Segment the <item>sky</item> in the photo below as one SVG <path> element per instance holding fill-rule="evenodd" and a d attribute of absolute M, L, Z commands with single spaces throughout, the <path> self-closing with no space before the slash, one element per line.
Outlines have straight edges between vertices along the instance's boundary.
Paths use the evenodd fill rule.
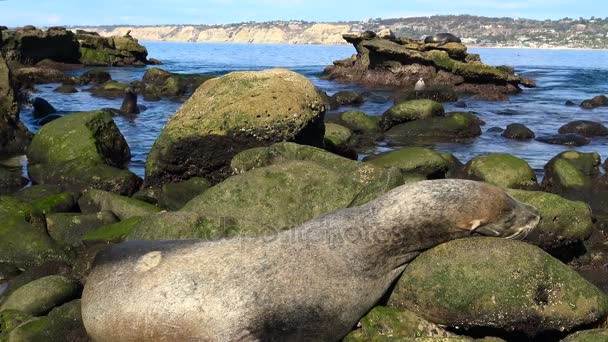
<path fill-rule="evenodd" d="M 336 21 L 357 21 L 369 18 L 391 18 L 434 15 L 435 14 L 466 14 L 496 17 L 513 17 L 537 19 L 558 19 L 566 17 L 577 18 L 608 17 L 608 6 L 604 0 L 326 0 L 322 1 L 304 0 L 174 0 L 167 1 L 155 0 L 91 0 L 87 1 L 65 0 L 0 0 L 0 24 L 11 27 L 29 24 L 40 26 L 71 25 L 128 25 L 195 24 L 219 24 L 252 21 L 259 22 L 277 20 Z"/>

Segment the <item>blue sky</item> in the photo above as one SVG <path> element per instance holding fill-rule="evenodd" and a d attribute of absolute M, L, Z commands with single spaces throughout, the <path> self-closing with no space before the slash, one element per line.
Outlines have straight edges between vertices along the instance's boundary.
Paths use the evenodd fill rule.
<path fill-rule="evenodd" d="M 288 20 L 292 19 L 314 21 L 345 21 L 379 17 L 388 18 L 432 15 L 437 14 L 472 14 L 476 15 L 541 19 L 556 19 L 566 17 L 608 17 L 608 7 L 604 0 L 346 0 L 327 0 L 323 1 L 303 0 L 174 0 L 170 1 L 152 0 L 91 0 L 87 1 L 65 0 L 0 0 L 0 25 L 15 26 L 30 24 L 41 26 L 58 25 L 105 25 L 128 24 L 148 25 L 163 24 L 215 24 L 251 21 Z"/>

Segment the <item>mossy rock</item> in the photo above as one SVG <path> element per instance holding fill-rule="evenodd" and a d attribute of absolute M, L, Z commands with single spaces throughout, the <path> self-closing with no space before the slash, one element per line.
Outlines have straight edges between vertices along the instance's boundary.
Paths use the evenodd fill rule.
<path fill-rule="evenodd" d="M 445 115 L 444 106 L 440 103 L 432 100 L 423 99 L 421 100 L 413 100 L 400 103 L 393 106 L 382 115 L 382 120 L 381 125 L 384 130 L 387 130 L 399 124 L 412 121 L 431 118 Z"/>
<path fill-rule="evenodd" d="M 608 299 L 603 292 L 588 282 L 573 270 L 537 247 L 523 242 L 497 238 L 475 237 L 450 241 L 421 254 L 407 267 L 388 300 L 389 306 L 408 308 L 429 321 L 450 327 L 496 329 L 525 334 L 531 337 L 551 331 L 567 332 L 579 326 L 596 322 L 608 313 Z"/>
<path fill-rule="evenodd" d="M 538 210 L 541 217 L 540 224 L 525 238 L 529 242 L 535 244 L 546 250 L 554 249 L 575 242 L 586 240 L 591 235 L 593 227 L 593 220 L 591 211 L 588 205 L 582 202 L 568 200 L 557 195 L 538 191 L 508 190 L 509 194 L 518 200 L 532 206 Z"/>
<path fill-rule="evenodd" d="M 78 80 L 81 85 L 96 84 L 100 85 L 113 80 L 110 73 L 106 71 L 102 70 L 90 70 L 79 76 Z"/>
<path fill-rule="evenodd" d="M 32 185 L 21 190 L 13 195 L 15 197 L 23 201 L 30 203 L 40 200 L 43 200 L 50 197 L 64 193 L 64 191 L 62 187 L 55 185 Z"/>
<path fill-rule="evenodd" d="M 162 86 L 169 77 L 171 77 L 172 73 L 156 67 L 154 67 L 147 70 L 142 79 L 143 82 L 146 83 L 159 86 Z"/>
<path fill-rule="evenodd" d="M 9 194 L 14 192 L 24 187 L 28 182 L 28 180 L 22 176 L 21 168 L 17 168 L 7 167 L 0 165 L 0 195 L 5 194 Z"/>
<path fill-rule="evenodd" d="M 177 183 L 169 183 L 162 186 L 158 199 L 158 203 L 161 208 L 175 211 L 181 209 L 185 204 L 211 187 L 211 183 L 206 179 L 198 177 L 195 177 L 185 181 Z"/>
<path fill-rule="evenodd" d="M 101 242 L 118 243 L 123 241 L 127 236 L 144 218 L 136 216 L 125 220 L 108 225 L 103 226 L 86 233 L 82 237 L 82 241 L 87 242 Z"/>
<path fill-rule="evenodd" d="M 131 87 L 131 83 L 126 83 L 114 81 L 109 81 L 96 88 L 87 89 L 91 94 L 98 97 L 113 98 L 123 98 L 127 89 Z"/>
<path fill-rule="evenodd" d="M 38 279 L 19 288 L 13 292 L 4 300 L 0 306 L 0 311 L 9 310 L 17 310 L 30 315 L 37 316 L 45 313 L 53 308 L 65 303 L 76 298 L 80 293 L 80 285 L 75 281 L 59 275 L 53 275 Z"/>
<path fill-rule="evenodd" d="M 566 337 L 562 342 L 604 342 L 608 341 L 608 329 L 593 329 L 589 330 L 579 331 Z"/>
<path fill-rule="evenodd" d="M 434 142 L 470 140 L 481 135 L 480 119 L 471 113 L 453 113 L 442 117 L 437 117 L 409 122 L 403 123 L 395 126 L 386 132 L 387 137 L 397 141 L 409 143 L 413 141 Z"/>
<path fill-rule="evenodd" d="M 356 106 L 361 105 L 364 101 L 363 96 L 359 93 L 355 91 L 340 91 L 332 95 L 330 99 L 330 103 L 332 104 L 332 108 L 337 108 L 343 105 L 349 105 Z"/>
<path fill-rule="evenodd" d="M 542 184 L 544 190 L 550 192 L 566 196 L 572 193 L 583 192 L 589 192 L 592 186 L 592 179 L 599 174 L 600 158 L 599 154 L 595 153 L 585 153 L 574 151 L 566 151 L 551 159 L 544 167 L 545 173 Z"/>
<path fill-rule="evenodd" d="M 141 185 L 141 180 L 129 171 L 124 169 L 130 160 L 130 150 L 124 138 L 114 123 L 110 115 L 102 111 L 95 111 L 70 114 L 49 123 L 42 127 L 33 140 L 28 149 L 29 173 L 33 182 L 40 184 L 51 184 L 61 186 L 66 189 L 79 192 L 85 189 L 96 188 L 119 193 L 132 194 Z"/>
<path fill-rule="evenodd" d="M 489 154 L 474 158 L 470 162 L 465 165 L 464 170 L 465 177 L 468 179 L 483 181 L 507 188 L 534 190 L 538 189 L 538 184 L 536 174 L 526 161 L 509 154 Z"/>
<path fill-rule="evenodd" d="M 315 217 L 349 206 L 364 190 L 370 194 L 365 198 L 370 200 L 381 191 L 383 185 L 396 183 L 391 180 L 385 169 L 345 159 L 316 148 L 291 144 L 277 144 L 269 148 L 253 150 L 257 155 L 264 154 L 269 157 L 262 161 L 256 156 L 254 160 L 237 157 L 244 173 L 229 178 L 223 182 L 209 189 L 189 202 L 178 213 L 162 213 L 147 217 L 128 235 L 128 239 L 208 238 L 242 235 L 255 235 L 287 229 L 298 225 Z M 373 185 L 376 191 L 367 187 Z M 181 223 L 172 223 L 176 219 Z M 250 154 L 246 151 L 242 154 Z"/>
<path fill-rule="evenodd" d="M 343 339 L 344 342 L 371 342 L 412 340 L 422 337 L 455 337 L 455 335 L 448 332 L 437 325 L 427 321 L 413 313 L 407 310 L 389 307 L 378 306 L 374 308 L 364 317 L 360 321 L 360 327 L 352 332 Z"/>
<path fill-rule="evenodd" d="M 116 58 L 106 50 L 98 50 L 90 48 L 84 47 L 80 47 L 80 63 L 89 66 L 101 66 L 114 65 Z"/>
<path fill-rule="evenodd" d="M 356 133 L 374 133 L 380 131 L 380 122 L 381 118 L 376 116 L 370 116 L 360 111 L 347 111 L 342 113 L 338 115 L 339 122 L 350 129 Z"/>
<path fill-rule="evenodd" d="M 261 146 L 266 146 L 278 141 L 292 141 L 308 145 L 323 146 L 324 125 L 323 121 L 325 107 L 317 89 L 306 77 L 284 69 L 272 69 L 267 71 L 235 72 L 219 78 L 214 78 L 204 83 L 168 122 L 151 150 L 146 163 L 146 185 L 151 186 L 188 179 L 197 176 L 205 178 L 215 184 L 229 176 L 229 163 L 233 156 L 245 149 Z"/>
<path fill-rule="evenodd" d="M 72 193 L 59 193 L 61 194 L 51 195 L 51 196 L 34 201 L 31 204 L 35 212 L 37 212 L 45 215 L 53 213 L 67 212 L 71 212 L 76 210 L 76 202 Z"/>
<path fill-rule="evenodd" d="M 77 247 L 82 245 L 83 235 L 96 229 L 119 221 L 111 211 L 103 211 L 98 213 L 88 214 L 73 214 L 59 213 L 46 216 L 47 224 L 47 229 L 50 236 L 58 243 L 64 246 L 71 247 Z"/>
<path fill-rule="evenodd" d="M 516 123 L 514 124 L 509 124 L 505 130 L 502 134 L 502 136 L 510 139 L 521 140 L 535 139 L 535 133 L 523 124 Z"/>
<path fill-rule="evenodd" d="M 374 165 L 381 167 L 396 167 L 405 173 L 416 173 L 425 176 L 430 179 L 445 178 L 445 175 L 448 170 L 450 165 L 448 161 L 441 156 L 441 154 L 430 149 L 419 147 L 406 147 L 395 151 L 387 152 L 374 156 L 369 157 L 365 160 Z"/>
<path fill-rule="evenodd" d="M 48 260 L 66 260 L 67 256 L 39 225 L 33 225 L 25 219 L 23 215 L 17 214 L 0 213 L 0 245 L 0 262 L 14 265 L 20 268 L 27 268 L 33 266 L 39 265 Z"/>
<path fill-rule="evenodd" d="M 48 341 L 59 342 L 85 342 L 89 341 L 87 334 L 82 321 L 80 300 L 75 300 L 52 310 L 48 316 L 42 317 L 34 318 L 24 323 L 12 330 L 8 336 L 7 342 L 20 342 L 24 341 L 33 342 L 44 342 Z"/>
<path fill-rule="evenodd" d="M 16 328 L 22 324 L 32 319 L 32 315 L 22 312 L 18 310 L 7 309 L 7 310 L 0 311 L 0 341 L 7 341 L 9 333 Z"/>
<path fill-rule="evenodd" d="M 151 204 L 128 197 L 118 195 L 105 191 L 92 189 L 85 192 L 80 198 L 78 202 L 81 210 L 84 213 L 94 213 L 102 211 L 109 211 L 115 214 L 121 221 L 135 216 L 144 216 L 161 211 L 159 208 Z"/>
<path fill-rule="evenodd" d="M 353 136 L 351 131 L 346 127 L 337 124 L 331 123 L 325 123 L 325 146 L 326 150 L 349 159 L 357 160 L 358 154 L 351 145 Z"/>

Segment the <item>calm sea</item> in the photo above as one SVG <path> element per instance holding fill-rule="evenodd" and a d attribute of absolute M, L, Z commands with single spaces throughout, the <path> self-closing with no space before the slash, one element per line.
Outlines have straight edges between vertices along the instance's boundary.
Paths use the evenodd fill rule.
<path fill-rule="evenodd" d="M 511 123 L 524 123 L 539 135 L 556 133 L 560 126 L 570 121 L 582 119 L 597 121 L 608 125 L 608 107 L 590 111 L 564 106 L 565 100 L 581 101 L 596 95 L 608 93 L 608 51 L 504 49 L 471 49 L 470 53 L 480 53 L 484 62 L 495 65 L 509 65 L 515 67 L 518 74 L 537 80 L 538 88 L 526 89 L 522 94 L 511 97 L 510 102 L 489 102 L 463 98 L 470 111 L 474 111 L 487 123 L 483 128 L 484 134 L 473 142 L 466 144 L 440 144 L 432 146 L 439 150 L 452 152 L 461 160 L 465 162 L 478 155 L 493 152 L 504 152 L 516 155 L 526 160 L 539 173 L 550 158 L 569 148 L 561 146 L 544 144 L 536 141 L 518 142 L 502 138 L 499 134 L 484 132 L 491 127 L 504 127 Z M 171 72 L 186 73 L 211 73 L 219 75 L 238 70 L 256 70 L 277 67 L 284 67 L 305 75 L 320 88 L 330 95 L 340 90 L 367 90 L 355 85 L 339 84 L 322 80 L 318 77 L 322 70 L 334 60 L 348 57 L 355 52 L 351 46 L 264 45 L 232 44 L 143 42 L 149 51 L 149 56 L 162 60 L 165 64 L 161 67 Z M 174 101 L 146 102 L 140 99 L 140 103 L 148 108 L 135 118 L 128 119 L 120 117 L 114 119 L 131 147 L 133 157 L 130 167 L 138 175 L 143 176 L 146 156 L 168 119 L 182 104 Z M 33 95 L 43 97 L 61 111 L 80 111 L 111 107 L 119 108 L 122 100 L 111 100 L 93 97 L 87 92 L 66 95 L 51 92 L 57 85 L 39 85 Z M 101 68 L 109 71 L 115 80 L 122 81 L 140 80 L 147 68 Z M 603 158 L 608 157 L 608 137 L 594 138 L 592 143 L 575 150 L 599 152 Z M 380 115 L 392 105 L 391 101 L 368 101 L 358 109 L 372 115 Z M 32 131 L 38 130 L 29 107 L 22 110 L 22 119 Z M 391 96 L 390 91 L 370 90 L 381 98 Z M 446 111 L 460 110 L 447 103 Z M 380 146 L 377 150 L 385 150 L 389 147 Z"/>

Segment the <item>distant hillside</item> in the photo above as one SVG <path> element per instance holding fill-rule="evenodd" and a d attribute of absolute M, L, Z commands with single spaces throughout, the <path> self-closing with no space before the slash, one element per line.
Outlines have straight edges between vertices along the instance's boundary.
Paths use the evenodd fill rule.
<path fill-rule="evenodd" d="M 464 15 L 458 16 L 439 16 L 390 19 L 371 19 L 361 22 L 317 23 L 298 21 L 280 21 L 260 23 L 253 22 L 236 24 L 214 25 L 136 26 L 132 27 L 122 26 L 86 27 L 86 29 L 96 31 L 103 35 L 122 35 L 131 29 L 131 35 L 141 40 L 152 41 L 224 42 L 247 43 L 327 44 L 344 44 L 341 34 L 366 30 L 378 31 L 385 28 L 391 28 L 397 35 L 413 38 L 418 38 L 438 32 L 450 32 L 462 37 L 464 42 L 470 45 L 493 47 L 574 48 L 608 49 L 608 18 L 573 19 L 569 18 L 542 21 L 536 20 L 512 18 L 494 18 Z"/>

